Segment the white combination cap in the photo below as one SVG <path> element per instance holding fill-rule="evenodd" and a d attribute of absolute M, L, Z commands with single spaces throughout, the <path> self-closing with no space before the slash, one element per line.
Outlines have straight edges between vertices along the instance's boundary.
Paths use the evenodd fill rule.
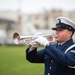
<path fill-rule="evenodd" d="M 75 30 L 75 23 L 69 19 L 64 17 L 57 17 L 56 19 L 57 23 L 56 21 L 56 27 L 55 27 L 51 29 L 56 30 L 58 28 L 68 29 L 69 30 L 74 32 Z"/>

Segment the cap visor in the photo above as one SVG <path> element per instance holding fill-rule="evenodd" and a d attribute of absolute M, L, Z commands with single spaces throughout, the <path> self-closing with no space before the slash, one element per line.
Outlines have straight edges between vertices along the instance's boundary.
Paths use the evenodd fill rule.
<path fill-rule="evenodd" d="M 63 29 L 68 29 L 66 28 L 59 27 L 55 28 L 52 28 L 52 30 Z"/>
<path fill-rule="evenodd" d="M 52 28 L 52 30 L 56 30 L 58 28 Z"/>

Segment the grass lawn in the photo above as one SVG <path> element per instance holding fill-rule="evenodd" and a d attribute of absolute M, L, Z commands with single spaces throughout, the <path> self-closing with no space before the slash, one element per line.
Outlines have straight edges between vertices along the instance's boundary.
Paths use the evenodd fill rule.
<path fill-rule="evenodd" d="M 34 64 L 27 61 L 25 55 L 25 49 L 28 47 L 22 46 L 0 46 L 0 75 L 43 75 L 44 73 L 44 64 Z M 41 48 L 43 47 L 38 47 Z"/>

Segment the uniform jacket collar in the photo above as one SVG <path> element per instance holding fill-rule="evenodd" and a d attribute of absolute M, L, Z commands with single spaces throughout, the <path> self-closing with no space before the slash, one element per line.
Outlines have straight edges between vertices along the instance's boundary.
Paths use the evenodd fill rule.
<path fill-rule="evenodd" d="M 73 44 L 74 44 L 72 37 L 71 39 L 62 44 L 62 45 L 58 48 L 62 50 L 63 48 L 67 47 L 67 48 Z M 58 42 L 56 45 L 57 47 Z"/>

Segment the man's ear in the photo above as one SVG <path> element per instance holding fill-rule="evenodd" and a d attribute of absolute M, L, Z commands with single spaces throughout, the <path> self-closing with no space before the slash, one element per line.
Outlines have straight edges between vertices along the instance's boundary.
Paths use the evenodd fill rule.
<path fill-rule="evenodd" d="M 72 31 L 69 31 L 68 36 L 72 37 L 73 34 Z"/>

